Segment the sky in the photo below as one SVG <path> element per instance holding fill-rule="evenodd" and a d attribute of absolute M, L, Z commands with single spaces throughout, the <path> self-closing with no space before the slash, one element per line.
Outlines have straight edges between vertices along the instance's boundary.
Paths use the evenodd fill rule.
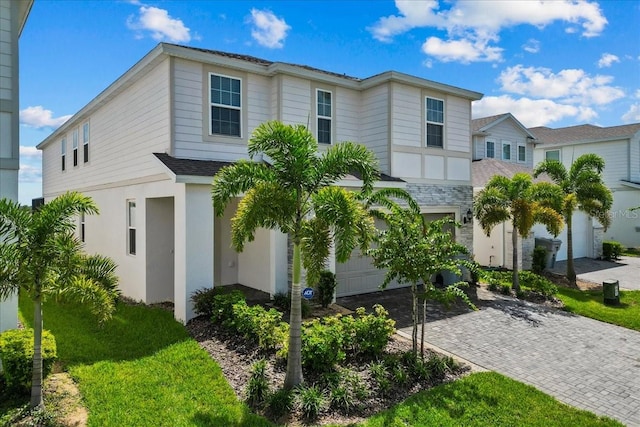
<path fill-rule="evenodd" d="M 291 0 L 179 1 L 129 1 L 35 0 L 20 39 L 20 136 L 21 165 L 18 197 L 24 204 L 41 195 L 41 155 L 35 146 L 106 88 L 161 41 L 255 56 L 263 59 L 300 64 L 361 78 L 392 70 L 483 93 L 484 98 L 473 103 L 473 118 L 510 112 L 527 127 L 546 126 L 554 128 L 584 124 L 610 126 L 640 122 L 640 0 L 573 1 L 449 0 L 295 1 Z"/>

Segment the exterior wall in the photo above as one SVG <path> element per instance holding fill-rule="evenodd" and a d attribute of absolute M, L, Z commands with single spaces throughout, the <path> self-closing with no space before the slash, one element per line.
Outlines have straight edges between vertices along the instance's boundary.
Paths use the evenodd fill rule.
<path fill-rule="evenodd" d="M 601 226 L 590 217 L 580 211 L 576 211 L 573 215 L 572 225 L 573 245 L 574 259 L 584 257 L 594 258 L 593 246 L 594 231 Z M 555 237 L 548 232 L 543 224 L 534 224 L 533 230 L 535 237 L 544 238 L 558 239 L 562 242 L 560 247 L 556 256 L 556 261 L 562 261 L 567 259 L 567 231 L 565 226 L 559 235 Z"/>
<path fill-rule="evenodd" d="M 640 206 L 640 190 L 627 187 L 622 187 L 615 190 L 613 194 L 614 198 L 613 204 L 610 212 L 611 218 L 611 225 L 604 233 L 604 239 L 618 241 L 626 247 L 640 247 L 640 210 L 630 211 L 631 208 Z"/>
<path fill-rule="evenodd" d="M 474 159 L 481 159 L 486 158 L 486 141 L 493 141 L 495 144 L 495 158 L 502 161 L 502 143 L 507 142 L 511 143 L 511 163 L 518 163 L 528 167 L 533 167 L 534 161 L 534 147 L 533 143 L 527 141 L 527 135 L 517 126 L 510 120 L 504 120 L 490 128 L 486 136 L 474 136 Z M 524 145 L 526 162 L 519 162 L 517 156 L 517 149 L 518 145 Z"/>
<path fill-rule="evenodd" d="M 629 141 L 629 180 L 633 182 L 640 182 L 640 132 L 637 132 Z"/>
<path fill-rule="evenodd" d="M 89 117 L 80 117 L 64 124 L 59 138 L 44 147 L 42 159 L 43 165 L 43 190 L 45 197 L 52 197 L 72 189 L 82 191 L 97 185 L 146 177 L 157 173 L 157 160 L 150 154 L 154 152 L 169 152 L 171 143 L 170 127 L 169 64 L 168 58 L 154 68 L 145 76 L 97 110 Z M 89 163 L 83 163 L 82 152 L 82 125 L 88 122 L 90 126 L 89 151 Z M 78 166 L 73 167 L 72 135 L 74 128 L 79 131 Z M 61 171 L 61 140 L 66 134 L 66 171 Z"/>
<path fill-rule="evenodd" d="M 481 227 L 476 219 L 474 219 L 474 233 L 473 248 L 474 260 L 481 265 L 494 267 L 505 265 L 505 245 L 506 239 L 505 234 L 505 224 L 499 224 L 493 228 L 488 237 Z"/>

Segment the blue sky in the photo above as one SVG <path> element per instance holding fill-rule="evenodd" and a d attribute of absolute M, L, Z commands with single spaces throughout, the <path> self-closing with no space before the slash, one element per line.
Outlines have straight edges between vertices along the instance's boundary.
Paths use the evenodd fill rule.
<path fill-rule="evenodd" d="M 20 40 L 20 110 L 21 164 L 19 198 L 24 204 L 41 195 L 41 158 L 34 147 L 68 118 L 84 106 L 161 41 L 251 55 L 270 60 L 302 64 L 357 77 L 367 77 L 390 69 L 484 93 L 484 98 L 473 105 L 474 118 L 511 111 L 525 126 L 561 127 L 587 123 L 606 126 L 640 122 L 640 1 L 615 1 L 456 1 L 419 0 L 397 1 L 243 1 L 97 1 L 35 0 Z"/>

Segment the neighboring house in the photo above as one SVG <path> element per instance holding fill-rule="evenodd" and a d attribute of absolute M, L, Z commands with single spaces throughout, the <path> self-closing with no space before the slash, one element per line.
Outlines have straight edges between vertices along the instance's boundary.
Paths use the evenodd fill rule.
<path fill-rule="evenodd" d="M 38 146 L 43 152 L 43 193 L 47 200 L 69 190 L 80 191 L 96 200 L 102 214 L 80 218 L 78 230 L 89 252 L 100 252 L 116 260 L 123 294 L 146 303 L 168 300 L 175 303 L 175 317 L 184 321 L 193 317 L 190 295 L 198 288 L 238 283 L 273 294 L 288 290 L 288 236 L 273 230 L 260 230 L 241 254 L 230 249 L 230 221 L 237 206 L 237 199 L 220 218 L 214 215 L 210 194 L 210 182 L 220 168 L 247 156 L 247 142 L 253 130 L 261 123 L 269 120 L 308 125 L 320 143 L 320 152 L 334 142 L 345 140 L 361 142 L 377 154 L 384 175 L 376 186 L 403 186 L 415 196 L 428 219 L 451 215 L 460 221 L 472 205 L 471 168 L 471 102 L 481 98 L 482 94 L 392 71 L 362 79 L 292 64 L 273 62 L 248 56 L 161 43 Z M 349 262 L 340 265 L 331 260 L 329 267 L 338 274 L 338 296 L 376 291 L 385 273 L 373 268 L 370 259 L 354 254 Z M 456 238 L 471 250 L 473 234 L 471 225 L 456 230 Z M 350 176 L 339 184 L 356 187 L 362 182 Z"/>
<path fill-rule="evenodd" d="M 512 178 L 516 173 L 523 172 L 532 174 L 534 135 L 528 130 L 510 113 L 503 114 L 472 120 L 473 149 L 474 157 L 472 168 L 473 189 L 475 194 L 482 190 L 493 176 L 500 175 Z M 488 237 L 476 220 L 474 220 L 473 241 L 474 260 L 482 265 L 512 268 L 512 226 L 510 220 L 502 224 L 495 226 Z M 532 254 L 534 243 L 533 233 L 526 239 L 518 238 L 519 269 L 531 269 Z"/>
<path fill-rule="evenodd" d="M 594 153 L 602 157 L 606 163 L 603 173 L 603 181 L 613 193 L 613 205 L 611 209 L 611 225 L 605 233 L 596 218 L 592 218 L 582 213 L 574 214 L 573 230 L 574 258 L 587 257 L 601 257 L 602 240 L 615 240 L 627 247 L 640 247 L 640 213 L 628 210 L 640 205 L 640 123 L 626 125 L 606 127 L 591 125 L 583 125 L 554 129 L 546 127 L 537 127 L 528 129 L 536 136 L 536 144 L 534 152 L 534 165 L 548 158 L 559 160 L 569 169 L 573 161 L 583 154 Z M 566 259 L 566 245 L 562 245 L 557 259 Z M 545 230 L 535 227 L 536 236 L 545 236 Z M 566 231 L 559 238 L 565 240 Z"/>
<path fill-rule="evenodd" d="M 0 0 L 0 199 L 6 198 L 17 201 L 18 197 L 19 145 L 19 38 L 33 4 L 33 0 Z M 0 301 L 0 331 L 17 327 L 17 295 L 4 301 Z"/>

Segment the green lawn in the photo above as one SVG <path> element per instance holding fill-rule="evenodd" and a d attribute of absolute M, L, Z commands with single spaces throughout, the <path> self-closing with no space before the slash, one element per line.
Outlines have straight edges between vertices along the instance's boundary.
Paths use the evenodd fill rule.
<path fill-rule="evenodd" d="M 562 300 L 565 305 L 565 309 L 573 313 L 609 323 L 640 331 L 640 291 L 620 291 L 620 306 L 609 306 L 603 304 L 603 296 L 602 291 L 583 291 L 561 287 L 559 287 L 557 296 Z"/>

